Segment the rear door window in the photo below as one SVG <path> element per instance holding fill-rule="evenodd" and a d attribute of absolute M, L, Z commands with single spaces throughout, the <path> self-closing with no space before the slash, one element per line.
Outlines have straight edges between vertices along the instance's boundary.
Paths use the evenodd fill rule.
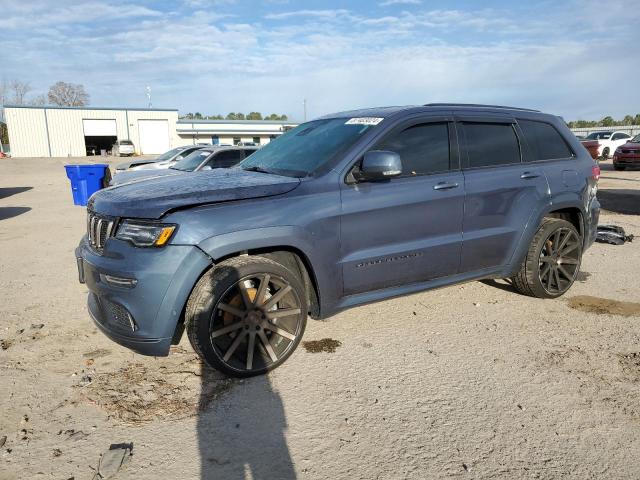
<path fill-rule="evenodd" d="M 531 160 L 535 161 L 567 158 L 571 157 L 573 153 L 559 133 L 552 125 L 542 122 L 526 120 L 517 120 L 519 124 L 531 153 Z"/>
<path fill-rule="evenodd" d="M 400 155 L 403 168 L 402 176 L 410 176 L 447 171 L 450 167 L 450 151 L 448 125 L 445 121 L 441 123 L 429 123 L 414 125 L 399 132 L 393 133 L 376 146 L 374 150 L 385 150 L 394 152 Z"/>
<path fill-rule="evenodd" d="M 468 168 L 475 168 L 520 163 L 520 152 L 519 143 L 512 124 L 464 122 L 462 125 L 466 140 L 467 153 L 468 159 Z"/>

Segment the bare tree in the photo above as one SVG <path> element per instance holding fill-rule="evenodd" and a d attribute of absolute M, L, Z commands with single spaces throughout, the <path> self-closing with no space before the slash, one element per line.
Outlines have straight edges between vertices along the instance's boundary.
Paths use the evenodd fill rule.
<path fill-rule="evenodd" d="M 28 102 L 29 105 L 36 106 L 45 106 L 47 102 L 47 100 L 44 94 L 39 94 Z"/>
<path fill-rule="evenodd" d="M 9 102 L 16 105 L 23 105 L 25 102 L 25 98 L 28 93 L 32 90 L 30 84 L 27 82 L 23 82 L 19 80 L 11 80 L 8 84 L 8 89 L 10 96 L 8 96 Z"/>
<path fill-rule="evenodd" d="M 59 81 L 50 87 L 48 94 L 49 103 L 60 106 L 86 106 L 89 102 L 89 95 L 85 90 L 83 84 L 75 84 Z"/>

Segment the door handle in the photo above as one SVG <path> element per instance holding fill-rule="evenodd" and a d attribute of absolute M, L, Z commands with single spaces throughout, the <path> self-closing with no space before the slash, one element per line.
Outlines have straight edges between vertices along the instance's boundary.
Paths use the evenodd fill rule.
<path fill-rule="evenodd" d="M 444 190 L 456 188 L 460 185 L 457 183 L 453 183 L 441 182 L 433 186 L 434 191 L 435 190 Z"/>
<path fill-rule="evenodd" d="M 540 174 L 533 172 L 527 171 L 523 173 L 522 173 L 520 177 L 522 179 L 530 179 L 537 178 L 541 175 Z"/>

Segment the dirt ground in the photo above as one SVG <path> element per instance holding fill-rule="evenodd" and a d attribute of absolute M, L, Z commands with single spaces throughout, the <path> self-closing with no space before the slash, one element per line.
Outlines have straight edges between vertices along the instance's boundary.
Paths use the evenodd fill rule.
<path fill-rule="evenodd" d="M 243 381 L 231 380 L 202 367 L 185 338 L 168 358 L 141 357 L 113 343 L 95 329 L 86 310 L 86 288 L 78 283 L 73 251 L 85 228 L 85 209 L 73 206 L 62 159 L 0 159 L 0 479 L 92 479 L 101 457 L 113 444 L 132 444 L 132 455 L 114 479 L 279 479 L 574 478 L 640 479 L 640 283 L 640 241 L 619 246 L 596 244 L 585 255 L 579 280 L 563 299 L 545 301 L 519 296 L 504 281 L 473 282 L 357 308 L 322 322 L 310 321 L 303 344 L 287 363 L 268 376 Z M 621 225 L 631 233 L 640 234 L 640 172 L 615 172 L 605 163 L 599 193 L 606 208 L 601 222 Z"/>

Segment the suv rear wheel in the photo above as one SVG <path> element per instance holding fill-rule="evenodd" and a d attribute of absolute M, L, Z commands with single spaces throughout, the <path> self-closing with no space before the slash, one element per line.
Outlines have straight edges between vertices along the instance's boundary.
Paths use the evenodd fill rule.
<path fill-rule="evenodd" d="M 566 293 L 572 285 L 579 271 L 582 253 L 582 240 L 576 228 L 569 222 L 555 218 L 545 218 L 535 235 L 532 241 L 525 259 L 518 274 L 512 278 L 513 284 L 518 291 L 523 294 L 540 298 L 556 298 Z"/>
<path fill-rule="evenodd" d="M 242 256 L 226 260 L 204 274 L 195 286 L 187 304 L 185 320 L 189 340 L 198 354 L 212 367 L 234 377 L 248 377 L 265 373 L 282 364 L 295 350 L 301 339 L 306 325 L 307 311 L 306 294 L 301 280 L 291 271 L 273 260 L 257 256 Z"/>

